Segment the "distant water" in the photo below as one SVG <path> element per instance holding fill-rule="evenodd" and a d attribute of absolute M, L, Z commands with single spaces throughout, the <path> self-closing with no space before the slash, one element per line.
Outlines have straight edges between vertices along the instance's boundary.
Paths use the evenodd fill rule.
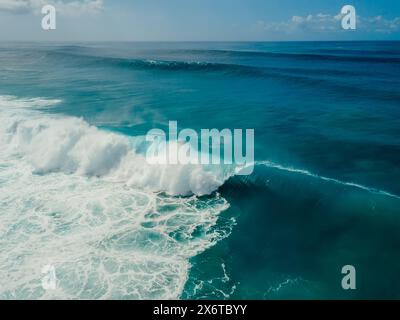
<path fill-rule="evenodd" d="M 32 299 L 37 298 L 185 299 L 400 298 L 400 108 L 400 42 L 292 42 L 288 43 L 79 43 L 73 44 L 1 43 L 0 51 L 0 298 Z M 233 172 L 222 166 L 211 170 L 198 166 L 150 166 L 143 157 L 146 147 L 143 136 L 152 128 L 166 129 L 169 120 L 177 120 L 180 128 L 255 128 L 255 172 L 249 176 L 232 176 Z M 357 269 L 357 291 L 344 291 L 341 287 L 341 267 L 350 264 Z M 55 266 L 58 288 L 46 291 L 42 287 L 42 268 L 47 265 Z"/>

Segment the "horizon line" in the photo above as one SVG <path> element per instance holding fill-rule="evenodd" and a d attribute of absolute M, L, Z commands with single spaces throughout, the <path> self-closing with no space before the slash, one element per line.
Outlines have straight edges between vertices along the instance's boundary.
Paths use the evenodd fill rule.
<path fill-rule="evenodd" d="M 400 39 L 396 40 L 385 39 L 365 40 L 23 40 L 19 39 L 17 40 L 0 40 L 0 43 L 9 42 L 37 42 L 49 43 L 72 42 L 81 42 L 104 43 L 167 43 L 250 43 L 262 43 L 283 42 L 287 43 L 304 42 L 400 42 Z"/>

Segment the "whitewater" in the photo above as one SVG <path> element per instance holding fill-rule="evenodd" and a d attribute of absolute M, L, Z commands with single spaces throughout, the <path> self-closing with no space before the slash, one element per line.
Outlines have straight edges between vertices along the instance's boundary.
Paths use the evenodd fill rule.
<path fill-rule="evenodd" d="M 125 136 L 97 129 L 79 118 L 51 115 L 46 110 L 62 101 L 37 98 L 25 99 L 3 95 L 0 99 L 0 146 L 2 150 L 0 157 L 0 245 L 2 249 L 0 253 L 0 299 L 72 299 L 79 298 L 102 299 L 178 299 L 182 293 L 190 267 L 189 259 L 229 235 L 232 225 L 219 231 L 216 225 L 219 214 L 230 206 L 227 201 L 214 191 L 223 183 L 223 178 L 199 166 L 151 166 L 146 163 L 144 156 L 134 151 L 135 142 Z M 58 287 L 54 290 L 44 290 L 42 286 L 43 275 L 41 271 L 47 264 L 55 267 Z M 198 196 L 212 194 L 206 198 Z"/>

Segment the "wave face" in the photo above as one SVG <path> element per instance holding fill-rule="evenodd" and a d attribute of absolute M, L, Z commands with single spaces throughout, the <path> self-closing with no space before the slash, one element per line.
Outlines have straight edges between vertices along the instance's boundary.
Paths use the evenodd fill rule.
<path fill-rule="evenodd" d="M 128 137 L 100 130 L 77 118 L 47 115 L 39 110 L 57 104 L 58 100 L 34 99 L 20 99 L 4 95 L 0 99 L 1 142 L 0 169 L 0 201 L 2 209 L 0 217 L 0 281 L 2 285 L 1 298 L 35 299 L 39 298 L 152 299 L 174 299 L 179 298 L 187 278 L 190 265 L 188 260 L 229 234 L 233 221 L 227 222 L 225 230 L 215 228 L 219 213 L 228 208 L 228 203 L 217 194 L 203 199 L 194 196 L 186 197 L 172 197 L 167 195 L 209 194 L 221 184 L 212 173 L 204 171 L 201 167 L 153 168 L 146 164 L 144 157 L 133 150 Z M 58 283 L 56 290 L 43 290 L 41 280 L 44 276 L 40 272 L 45 264 L 54 265 Z"/>

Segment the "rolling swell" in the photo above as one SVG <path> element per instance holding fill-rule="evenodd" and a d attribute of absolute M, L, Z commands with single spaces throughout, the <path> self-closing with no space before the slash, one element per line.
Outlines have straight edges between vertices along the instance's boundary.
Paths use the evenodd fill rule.
<path fill-rule="evenodd" d="M 307 68 L 290 68 L 258 66 L 245 65 L 241 64 L 198 61 L 193 60 L 189 61 L 159 60 L 136 58 L 127 58 L 100 56 L 88 54 L 77 53 L 72 50 L 54 50 L 45 52 L 50 57 L 55 57 L 67 62 L 81 62 L 81 63 L 98 65 L 98 64 L 142 70 L 179 71 L 222 72 L 243 75 L 263 76 L 276 75 L 287 72 L 299 74 L 308 74 L 314 70 Z M 333 55 L 325 54 L 282 53 L 267 52 L 247 51 L 201 50 L 184 50 L 175 52 L 183 55 L 200 54 L 213 57 L 217 56 L 248 57 L 283 58 L 297 60 L 309 60 L 313 61 L 324 60 L 352 62 L 400 63 L 400 58 L 395 57 L 375 56 Z M 346 70 L 328 69 L 319 69 L 318 72 L 327 75 L 361 75 Z M 360 71 L 363 76 L 371 73 Z"/>
<path fill-rule="evenodd" d="M 334 69 L 322 68 L 316 69 L 267 66 L 255 66 L 240 64 L 199 61 L 189 61 L 155 60 L 136 58 L 127 58 L 100 56 L 77 53 L 73 50 L 57 50 L 45 51 L 48 57 L 57 59 L 57 63 L 75 64 L 81 67 L 101 67 L 121 68 L 125 70 L 141 71 L 198 73 L 199 75 L 214 74 L 242 77 L 273 79 L 281 81 L 290 82 L 294 84 L 320 88 L 324 90 L 339 92 L 346 97 L 350 95 L 361 95 L 375 100 L 396 101 L 400 101 L 400 94 L 396 91 L 388 89 L 380 89 L 376 86 L 367 89 L 342 82 L 338 82 L 336 78 L 351 77 L 356 78 L 362 76 L 368 77 L 372 74 L 362 71 L 356 72 L 338 68 Z M 290 57 L 295 59 L 305 57 L 318 59 L 318 55 L 310 54 L 311 55 L 296 54 L 257 52 L 225 51 L 217 50 L 206 50 L 206 54 L 210 52 L 237 55 L 258 55 L 266 57 L 278 56 L 281 57 Z M 340 56 L 319 55 L 325 59 L 336 57 L 340 60 L 347 60 L 349 57 Z M 191 50 L 188 52 L 203 52 L 204 50 Z M 189 50 L 182 50 L 181 53 L 185 53 Z M 395 79 L 389 83 L 396 83 Z M 365 57 L 361 57 L 360 61 Z"/>
<path fill-rule="evenodd" d="M 391 56 L 389 51 L 381 52 L 371 52 L 379 55 L 370 56 L 354 55 L 358 53 L 366 55 L 365 51 L 356 52 L 346 51 L 345 50 L 336 52 L 343 54 L 303 53 L 277 52 L 255 51 L 227 50 L 185 50 L 183 51 L 174 51 L 175 53 L 192 54 L 200 54 L 227 57 L 235 57 L 262 58 L 269 58 L 312 61 L 336 61 L 349 62 L 372 63 L 400 63 L 400 58 Z"/>
<path fill-rule="evenodd" d="M 186 72 L 221 72 L 242 75 L 263 75 L 264 73 L 260 68 L 234 64 L 227 64 L 198 61 L 169 61 L 145 59 L 136 58 L 134 59 L 88 55 L 77 54 L 73 53 L 57 51 L 46 52 L 49 57 L 54 57 L 63 62 L 72 62 L 95 66 L 100 65 L 106 66 L 128 68 L 134 70 L 145 70 Z"/>

